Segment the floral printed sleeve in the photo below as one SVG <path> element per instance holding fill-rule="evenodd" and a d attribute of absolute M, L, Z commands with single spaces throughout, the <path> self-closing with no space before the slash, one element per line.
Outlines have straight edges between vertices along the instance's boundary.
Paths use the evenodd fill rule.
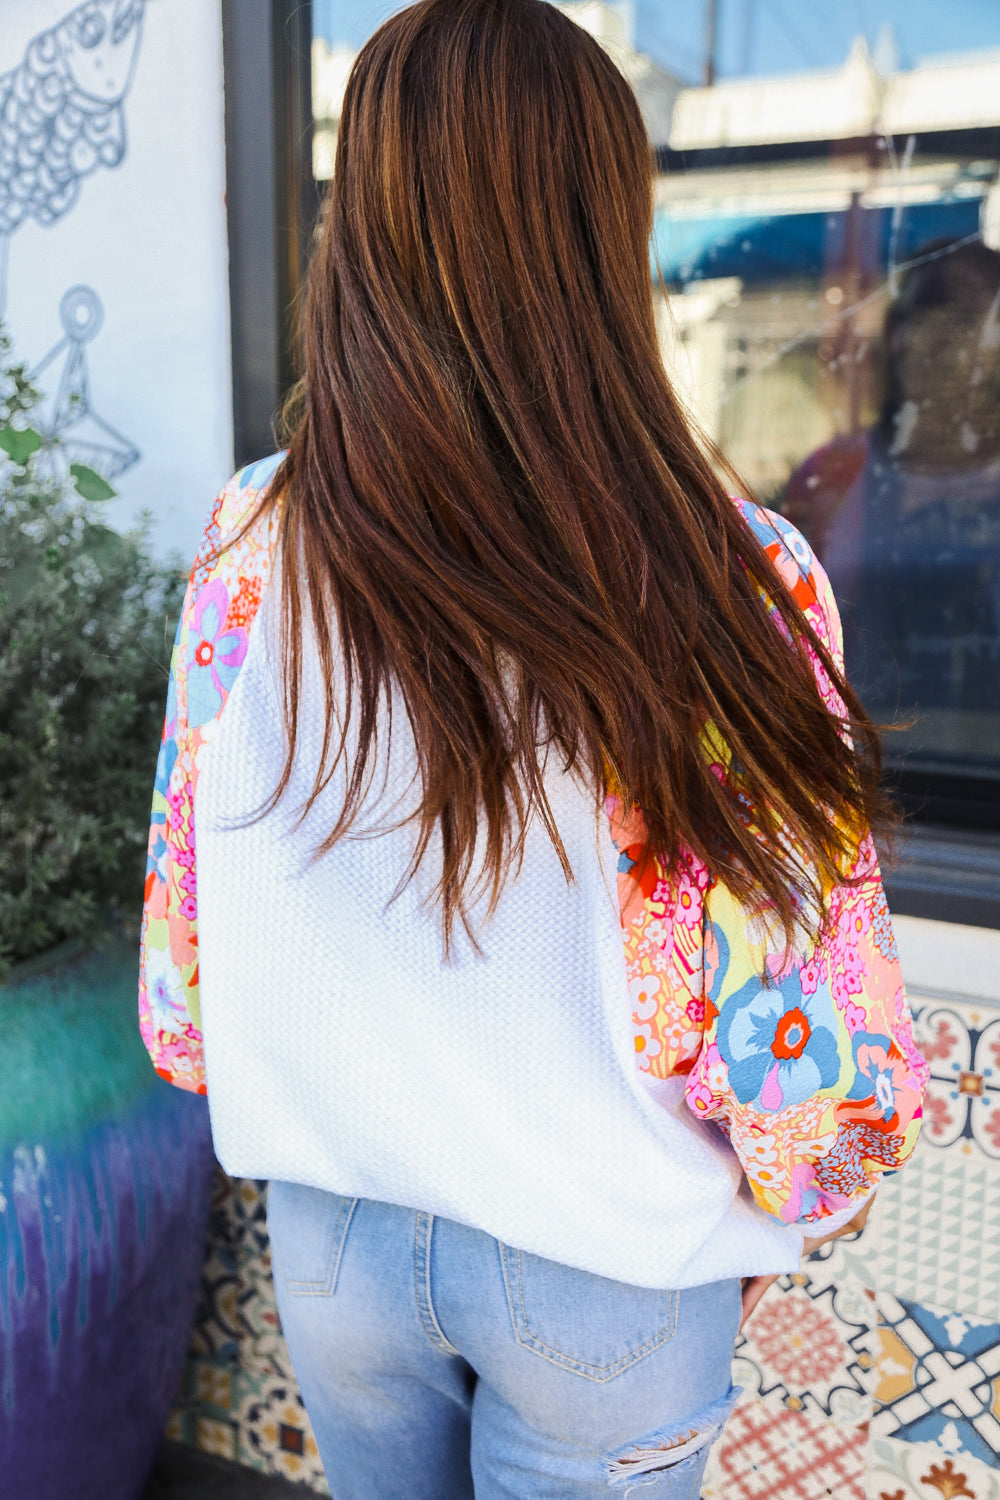
<path fill-rule="evenodd" d="M 189 1092 L 206 1092 L 199 1001 L 194 805 L 199 765 L 213 725 L 221 713 L 247 652 L 250 629 L 267 583 L 274 533 L 273 511 L 230 545 L 225 542 L 250 516 L 281 455 L 241 471 L 216 499 L 191 576 L 173 649 L 165 719 L 153 795 L 142 928 L 139 987 L 140 1031 L 158 1074 Z"/>
<path fill-rule="evenodd" d="M 759 1206 L 784 1222 L 832 1228 L 847 1220 L 884 1174 L 897 1168 L 911 1155 L 919 1129 L 928 1069 L 915 1046 L 892 927 L 871 837 L 863 839 L 847 879 L 861 876 L 860 883 L 836 885 L 827 895 L 829 917 L 822 940 L 790 954 L 691 853 L 669 873 L 643 857 L 645 828 L 638 808 L 626 813 L 613 796 L 607 806 L 619 855 L 619 894 L 639 1068 L 654 1078 L 684 1074 L 686 1101 L 697 1116 L 712 1121 L 728 1135 Z M 839 614 L 829 583 L 800 533 L 778 516 L 744 503 L 744 515 L 837 662 L 842 660 Z M 841 717 L 844 709 L 819 661 L 813 658 L 818 684 L 830 711 Z"/>

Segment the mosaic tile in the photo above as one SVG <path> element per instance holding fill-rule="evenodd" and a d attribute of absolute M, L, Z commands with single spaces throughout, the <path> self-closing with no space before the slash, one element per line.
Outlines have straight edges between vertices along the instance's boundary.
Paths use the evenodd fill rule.
<path fill-rule="evenodd" d="M 166 1440 L 194 1446 L 194 1423 L 193 1414 L 183 1409 L 179 1406 L 175 1406 L 169 1417 L 164 1430 L 164 1436 Z"/>
<path fill-rule="evenodd" d="M 995 1465 L 1000 1457 L 1000 1322 L 987 1322 L 969 1315 L 938 1311 L 879 1292 L 875 1295 L 879 1315 L 875 1389 L 876 1408 L 870 1427 L 874 1435 L 916 1442 L 944 1442 L 950 1451 Z"/>
<path fill-rule="evenodd" d="M 238 1417 L 238 1436 L 237 1459 L 250 1467 L 286 1478 L 320 1493 L 330 1494 L 310 1424 L 297 1385 L 280 1377 L 241 1372 Z"/>
<path fill-rule="evenodd" d="M 237 1359 L 239 1342 L 243 1332 L 238 1309 L 239 1282 L 237 1254 L 231 1246 L 210 1239 L 202 1271 L 198 1305 L 190 1348 L 193 1356 Z"/>
<path fill-rule="evenodd" d="M 814 1290 L 834 1286 L 849 1286 L 873 1289 L 875 1232 L 870 1219 L 865 1228 L 860 1232 L 828 1242 L 805 1258 L 804 1267 Z"/>
<path fill-rule="evenodd" d="M 702 1488 L 702 1500 L 829 1500 L 865 1500 L 865 1484 L 867 1436 L 864 1427 L 843 1427 L 806 1411 L 772 1410 L 758 1401 L 740 1402 L 710 1455 Z"/>
<path fill-rule="evenodd" d="M 192 1397 L 199 1408 L 212 1408 L 220 1412 L 231 1412 L 234 1407 L 234 1367 L 227 1362 L 204 1359 L 192 1360 L 190 1380 Z"/>
<path fill-rule="evenodd" d="M 928 1133 L 922 1136 L 912 1159 L 902 1171 L 886 1179 L 878 1193 L 866 1233 L 871 1233 L 873 1284 L 919 1304 L 957 1309 L 990 1322 L 1000 1319 L 1000 1162 L 987 1156 L 974 1139 L 962 1138 L 945 1147 L 931 1145 Z"/>
<path fill-rule="evenodd" d="M 281 1330 L 274 1288 L 269 1249 L 264 1255 L 246 1253 L 240 1257 L 237 1281 L 237 1315 L 241 1331 L 239 1353 L 240 1364 L 250 1369 L 281 1376 L 287 1381 L 295 1381 L 292 1363 Z"/>
<path fill-rule="evenodd" d="M 808 1411 L 852 1427 L 867 1423 L 872 1407 L 870 1391 L 875 1310 L 870 1292 L 856 1283 L 833 1284 L 821 1263 L 814 1281 L 811 1264 L 800 1273 L 783 1277 L 760 1303 L 736 1345 L 733 1380 L 751 1397 L 772 1408 Z"/>
<path fill-rule="evenodd" d="M 194 1446 L 201 1450 L 232 1461 L 237 1461 L 238 1439 L 238 1430 L 235 1422 L 200 1415 L 195 1421 Z"/>
<path fill-rule="evenodd" d="M 932 1072 L 925 1110 L 925 1140 L 929 1145 L 947 1146 L 958 1140 L 975 1140 L 986 1156 L 1000 1162 L 1000 1018 L 995 1009 L 978 1007 L 955 1001 L 914 1001 L 915 1036 Z"/>
<path fill-rule="evenodd" d="M 221 1246 L 226 1246 L 238 1254 L 247 1251 L 263 1253 L 268 1249 L 266 1222 L 267 1182 L 252 1179 L 228 1177 L 218 1166 L 213 1187 L 209 1226 L 209 1243 Z"/>
<path fill-rule="evenodd" d="M 958 1449 L 949 1453 L 940 1444 L 912 1443 L 876 1436 L 871 1441 L 866 1482 L 866 1500 L 1000 1500 L 1000 1473 Z"/>

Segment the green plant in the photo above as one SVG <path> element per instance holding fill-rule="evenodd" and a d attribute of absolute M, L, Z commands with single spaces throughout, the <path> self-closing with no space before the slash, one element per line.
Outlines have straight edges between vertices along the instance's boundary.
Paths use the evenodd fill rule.
<path fill-rule="evenodd" d="M 10 965 L 71 938 L 98 939 L 112 921 L 136 921 L 140 908 L 149 807 L 174 625 L 183 596 L 184 580 L 178 569 L 153 562 L 147 550 L 145 529 L 122 534 L 102 522 L 102 506 L 115 492 L 87 466 L 67 464 L 57 442 L 41 436 L 30 424 L 40 398 L 22 366 L 11 362 L 9 341 L 0 334 L 0 978 Z"/>

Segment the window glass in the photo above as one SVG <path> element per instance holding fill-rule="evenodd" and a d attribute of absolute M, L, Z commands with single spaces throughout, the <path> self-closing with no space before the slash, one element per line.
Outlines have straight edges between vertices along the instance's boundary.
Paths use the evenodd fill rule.
<path fill-rule="evenodd" d="M 822 558 L 842 604 L 849 672 L 877 721 L 905 725 L 886 736 L 886 754 L 916 810 L 950 821 L 1000 822 L 1000 6 L 971 0 L 865 0 L 834 7 L 825 0 L 650 0 L 612 4 L 580 0 L 561 7 L 594 32 L 623 68 L 640 100 L 659 162 L 651 260 L 665 360 L 702 430 L 727 456 L 759 499 L 795 520 Z M 356 49 L 394 6 L 362 0 L 314 0 L 315 174 L 329 177 L 341 93 Z"/>

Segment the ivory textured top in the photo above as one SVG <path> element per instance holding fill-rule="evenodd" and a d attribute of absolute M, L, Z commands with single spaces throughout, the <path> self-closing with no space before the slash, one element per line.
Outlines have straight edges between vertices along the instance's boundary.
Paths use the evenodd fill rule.
<path fill-rule="evenodd" d="M 604 811 L 577 778 L 547 766 L 545 785 L 576 879 L 568 885 L 544 829 L 529 827 L 522 873 L 509 880 L 476 954 L 461 936 L 451 961 L 443 961 L 439 914 L 424 902 L 436 874 L 434 848 L 414 881 L 390 900 L 409 862 L 414 830 L 399 819 L 413 804 L 414 747 L 400 714 L 361 820 L 371 837 L 345 839 L 320 860 L 310 856 L 338 812 L 344 784 L 336 780 L 300 824 L 321 744 L 322 698 L 315 662 L 304 673 L 299 754 L 287 794 L 266 817 L 252 817 L 276 786 L 285 748 L 271 569 L 276 538 L 274 511 L 226 547 L 275 471 L 277 457 L 242 471 L 217 497 L 179 624 L 152 814 L 140 985 L 141 1032 L 159 1073 L 180 1087 L 208 1092 L 218 1155 L 234 1175 L 283 1178 L 423 1209 L 473 1224 L 520 1248 L 638 1285 L 677 1286 L 796 1266 L 805 1224 L 819 1232 L 845 1221 L 879 1178 L 909 1157 L 918 1131 L 926 1068 L 915 1046 L 877 860 L 869 838 L 856 855 L 862 883 L 831 888 L 827 936 L 782 960 L 782 947 L 690 853 L 674 871 L 644 860 L 642 815 L 609 797 Z M 780 517 L 740 501 L 742 512 L 835 656 L 840 650 L 839 619 L 828 581 L 801 535 Z M 843 710 L 817 660 L 819 686 L 833 714 Z M 724 751 L 705 738 L 719 777 L 731 775 Z"/>

